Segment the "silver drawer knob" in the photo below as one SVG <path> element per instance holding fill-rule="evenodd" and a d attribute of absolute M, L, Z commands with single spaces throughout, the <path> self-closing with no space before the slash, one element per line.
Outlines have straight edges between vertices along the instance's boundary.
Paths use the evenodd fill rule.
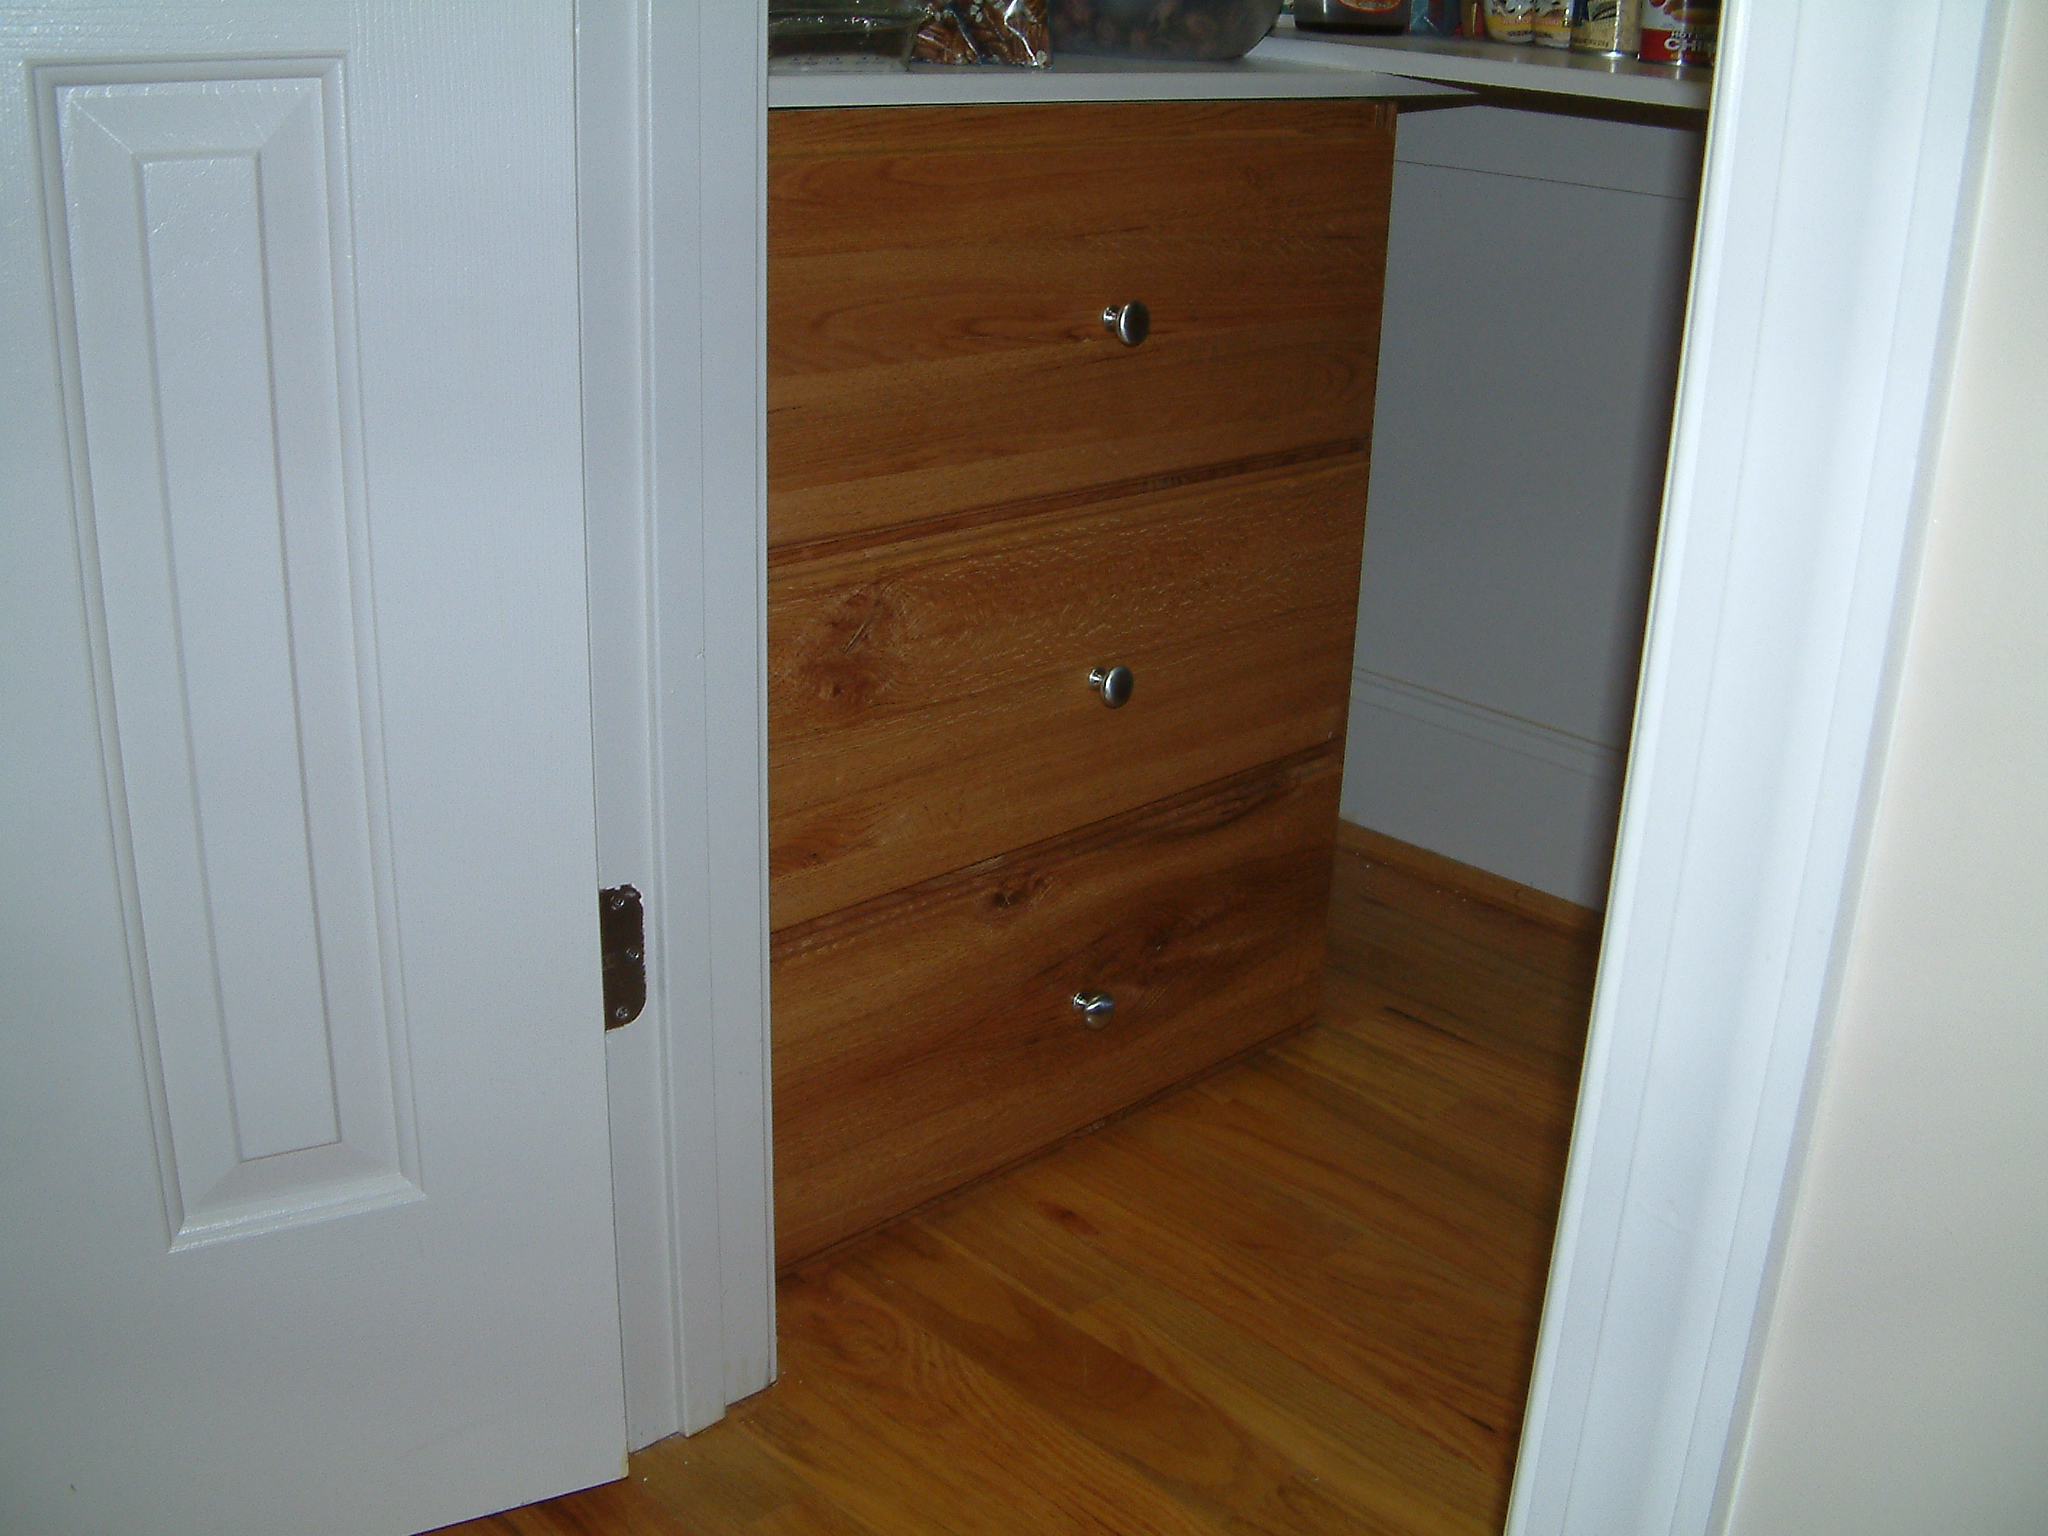
<path fill-rule="evenodd" d="M 1082 990 L 1075 993 L 1071 999 L 1073 1007 L 1081 1014 L 1083 1023 L 1091 1030 L 1100 1030 L 1110 1021 L 1115 1009 L 1115 999 L 1108 993 L 1097 990 Z"/>
<path fill-rule="evenodd" d="M 1089 675 L 1090 687 L 1100 695 L 1105 706 L 1113 709 L 1121 707 L 1130 699 L 1134 685 L 1134 675 L 1127 666 L 1115 665 L 1107 668 L 1095 667 Z"/>
<path fill-rule="evenodd" d="M 1126 346 L 1135 347 L 1145 340 L 1149 332 L 1149 310 L 1143 302 L 1134 301 L 1123 304 L 1107 306 L 1102 313 L 1105 329 L 1115 334 L 1118 340 Z"/>

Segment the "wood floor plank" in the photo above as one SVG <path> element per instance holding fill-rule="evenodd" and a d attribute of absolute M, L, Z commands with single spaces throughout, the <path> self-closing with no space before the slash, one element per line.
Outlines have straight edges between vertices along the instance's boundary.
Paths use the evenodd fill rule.
<path fill-rule="evenodd" d="M 1255 1166 L 1305 1200 L 1361 1228 L 1383 1232 L 1427 1254 L 1475 1284 L 1488 1286 L 1523 1301 L 1533 1263 L 1549 1259 L 1549 1223 L 1502 1198 L 1498 1193 L 1417 1152 L 1395 1129 L 1377 1130 L 1365 1119 L 1340 1117 L 1268 1069 L 1237 1073 L 1211 1091 L 1186 1095 L 1169 1128 L 1190 1154 Z M 1144 1127 L 1144 1132 L 1159 1135 L 1164 1119 Z"/>
<path fill-rule="evenodd" d="M 628 1478 L 576 1492 L 545 1502 L 444 1528 L 433 1536 L 695 1536 L 702 1527 L 684 1521 L 646 1491 L 636 1478 Z"/>
<path fill-rule="evenodd" d="M 1158 1222 L 1118 1202 L 1111 1194 L 1049 1160 L 1018 1172 L 1019 1188 L 1034 1200 L 1058 1208 L 1090 1242 L 1166 1287 L 1201 1303 L 1423 1435 L 1486 1470 L 1500 1471 L 1505 1458 L 1496 1404 L 1481 1404 L 1478 1412 L 1445 1400 L 1457 1387 L 1428 1362 L 1415 1363 L 1372 1337 L 1371 1319 L 1347 1319 L 1290 1281 L 1285 1256 L 1267 1246 L 1264 1261 L 1236 1245 L 1190 1242 L 1184 1229 Z"/>
<path fill-rule="evenodd" d="M 1280 1448 L 1357 1514 L 1342 1528 L 1433 1535 L 1488 1530 L 1498 1501 L 1498 1483 L 1458 1457 L 1438 1453 L 1390 1419 L 1287 1356 L 1171 1292 L 1141 1280 L 1125 1292 L 1097 1301 L 1077 1316 L 1077 1323 L 1098 1339 Z"/>
<path fill-rule="evenodd" d="M 910 1227 L 885 1235 L 846 1262 L 867 1287 L 1027 1399 L 1225 1529 L 1249 1521 L 1253 1528 L 1309 1532 L 1357 1528 L 1365 1517 L 1328 1493 L 1314 1501 L 1288 1486 L 1302 1476 L 1293 1461 L 1199 1397 L 1164 1381 L 1141 1363 L 1104 1344 L 997 1272 L 932 1234 Z"/>
<path fill-rule="evenodd" d="M 1431 1074 L 1426 1060 L 1428 1028 L 1398 1013 L 1382 1022 L 1375 1036 L 1365 1039 L 1319 1032 L 1298 1050 L 1280 1049 L 1263 1055 L 1260 1066 L 1313 1078 L 1328 1085 L 1332 1096 L 1344 1096 L 1360 1105 L 1360 1112 L 1413 1130 L 1428 1145 L 1446 1138 L 1445 1122 L 1467 1106 L 1484 1104 L 1505 1117 L 1500 1133 L 1529 1148 L 1551 1146 L 1569 1109 L 1568 1099 L 1545 1092 L 1500 1092 L 1477 1070 L 1462 1092 L 1445 1098 L 1429 1081 Z M 1476 1168 L 1490 1166 L 1505 1148 L 1491 1142 L 1467 1140 L 1457 1147 L 1463 1161 Z M 1430 1099 L 1422 1103 L 1413 1087 L 1422 1082 Z M 1512 1082 L 1512 1073 L 1500 1072 L 1495 1081 Z M 1494 1065 L 1513 1065 L 1500 1059 Z"/>
<path fill-rule="evenodd" d="M 696 1536 L 759 1536 L 768 1532 L 829 1532 L 833 1536 L 890 1536 L 857 1518 L 765 1446 L 738 1429 L 736 1418 L 692 1437 L 672 1436 L 633 1456 L 632 1474 Z"/>
<path fill-rule="evenodd" d="M 779 1386 L 750 1400 L 736 1413 L 740 1429 L 770 1447 L 847 1509 L 884 1530 L 998 1536 L 1112 1532 L 1149 1536 L 1213 1536 L 1216 1527 L 1122 1462 L 1010 1390 L 1003 1382 L 911 1321 L 840 1266 L 821 1275 L 793 1279 L 782 1287 L 783 1368 L 790 1391 Z"/>
<path fill-rule="evenodd" d="M 1383 1522 L 1398 1531 L 1433 1533 L 1484 1529 L 1499 1495 L 1498 1485 L 1455 1456 L 1437 1451 L 1379 1411 L 1299 1362 L 1180 1295 L 1103 1257 L 1066 1224 L 1021 1200 L 1014 1190 L 987 1190 L 918 1221 L 917 1228 L 974 1255 L 1044 1299 L 1048 1277 L 1052 1294 L 1087 1298 L 1066 1313 L 1079 1327 L 1292 1455 L 1307 1472 L 1328 1482 L 1365 1515 L 1364 1530 Z M 1067 1283 L 1074 1274 L 1089 1277 L 1083 1288 Z"/>
<path fill-rule="evenodd" d="M 843 1510 L 818 1500 L 783 1506 L 763 1516 L 747 1528 L 750 1536 L 848 1536 L 852 1533 L 870 1534 L 874 1528 L 862 1523 L 857 1523 Z"/>
<path fill-rule="evenodd" d="M 1075 1241 L 1055 1223 L 1050 1223 L 1008 1176 L 923 1213 L 914 1223 L 997 1268 L 1029 1292 L 1070 1315 L 1132 1283 L 1137 1275 L 1087 1244 Z"/>
<path fill-rule="evenodd" d="M 1350 1333 L 1367 1316 L 1358 1346 L 1441 1381 L 1447 1398 L 1481 1414 L 1496 1407 L 1491 1384 L 1498 1380 L 1519 1340 L 1518 1309 L 1507 1298 L 1377 1223 L 1361 1222 L 1319 1204 L 1247 1160 L 1218 1155 L 1193 1138 L 1141 1124 L 1111 1128 L 1090 1155 L 1084 1177 L 1101 1190 L 1114 1178 L 1123 1189 L 1142 1191 L 1150 1220 L 1173 1229 L 1189 1244 L 1216 1247 L 1227 1256 L 1271 1272 L 1271 1279 L 1303 1308 L 1330 1314 L 1332 1327 Z M 1313 1225 L 1341 1233 L 1341 1240 L 1326 1252 L 1275 1242 L 1272 1234 L 1298 1232 Z"/>
<path fill-rule="evenodd" d="M 1589 990 L 1597 965 L 1598 927 L 1569 932 L 1457 891 L 1364 864 L 1355 858 L 1345 861 L 1340 904 L 1333 907 L 1333 928 L 1343 942 L 1336 947 L 1340 959 L 1354 943 L 1383 943 L 1394 933 L 1425 951 L 1461 950 L 1481 964 L 1480 975 L 1524 969 L 1577 993 Z"/>
<path fill-rule="evenodd" d="M 782 1379 L 708 1430 L 636 1453 L 629 1480 L 451 1529 L 464 1536 L 1035 1536 L 1042 1534 L 1483 1536 L 1502 1527 L 1569 1134 L 1598 930 L 1557 903 L 1520 899 L 1492 878 L 1460 884 L 1456 865 L 1380 841 L 1372 857 L 1339 849 L 1321 1023 L 1306 1033 L 792 1275 L 781 1290 Z"/>
<path fill-rule="evenodd" d="M 1427 875 L 1401 862 L 1390 862 L 1357 853 L 1358 828 L 1340 824 L 1339 843 L 1353 854 L 1341 866 L 1342 889 L 1333 910 L 1333 950 L 1341 950 L 1346 937 L 1367 931 L 1389 911 L 1413 914 L 1438 929 L 1471 933 L 1496 953 L 1583 988 L 1590 988 L 1601 936 L 1600 914 L 1549 898 L 1534 912 L 1520 902 L 1494 900 L 1461 883 L 1447 862 L 1430 855 L 1435 870 Z M 1559 912 L 1571 915 L 1560 923 Z"/>
<path fill-rule="evenodd" d="M 1326 973 L 1326 984 L 1338 994 L 1324 1018 L 1343 1016 L 1357 1023 L 1315 1031 L 1307 1043 L 1313 1048 L 1327 1041 L 1331 1051 L 1381 1055 L 1392 1058 L 1358 1075 L 1354 1086 L 1382 1097 L 1412 1092 L 1440 1103 L 1478 1096 L 1525 1110 L 1531 1120 L 1549 1130 L 1569 1121 L 1576 1095 L 1576 1077 L 1557 1060 L 1534 1066 L 1522 1056 L 1491 1048 L 1474 1049 L 1471 1040 L 1444 1025 L 1428 1005 L 1332 969 Z"/>
<path fill-rule="evenodd" d="M 1406 998 L 1427 1004 L 1431 1020 L 1450 1033 L 1485 1049 L 1503 1051 L 1545 1071 L 1574 1066 L 1583 1048 L 1586 992 L 1571 983 L 1492 952 L 1468 935 L 1448 934 L 1409 914 L 1389 911 L 1374 940 L 1354 944 L 1333 963 Z"/>
<path fill-rule="evenodd" d="M 1351 1042 L 1325 1039 L 1306 1057 L 1275 1051 L 1260 1061 L 1260 1071 L 1295 1085 L 1305 1096 L 1371 1124 L 1400 1125 L 1412 1143 L 1473 1183 L 1500 1192 L 1548 1224 L 1554 1219 L 1569 1125 L 1546 1127 L 1498 1114 L 1484 1124 L 1482 1135 L 1469 1101 L 1428 1117 L 1407 1115 L 1365 1090 L 1376 1060 Z"/>

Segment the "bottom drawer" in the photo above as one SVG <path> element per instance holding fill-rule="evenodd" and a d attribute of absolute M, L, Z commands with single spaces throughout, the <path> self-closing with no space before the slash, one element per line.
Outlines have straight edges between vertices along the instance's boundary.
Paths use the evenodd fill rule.
<path fill-rule="evenodd" d="M 1309 1018 L 1317 1005 L 1340 774 L 1338 754 L 1321 748 L 777 933 L 773 938 L 774 1102 L 778 1263 L 810 1255 L 1106 1116 Z M 1089 1029 L 1071 999 L 1082 989 L 1109 992 L 1116 1006 L 1104 1028 Z"/>

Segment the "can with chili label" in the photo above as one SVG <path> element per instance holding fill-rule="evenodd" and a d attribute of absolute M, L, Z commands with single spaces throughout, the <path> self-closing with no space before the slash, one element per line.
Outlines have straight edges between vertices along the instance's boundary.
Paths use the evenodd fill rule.
<path fill-rule="evenodd" d="M 1719 0 L 1644 0 L 1639 57 L 1645 62 L 1710 66 L 1715 61 L 1721 8 Z"/>

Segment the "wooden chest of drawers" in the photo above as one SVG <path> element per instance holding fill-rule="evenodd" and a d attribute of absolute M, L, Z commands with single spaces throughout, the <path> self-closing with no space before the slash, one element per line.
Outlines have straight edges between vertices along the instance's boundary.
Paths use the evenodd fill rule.
<path fill-rule="evenodd" d="M 1305 1020 L 1315 1009 L 1356 603 L 1393 132 L 1390 105 L 1312 100 L 778 112 L 771 118 L 769 204 L 769 761 L 778 1259 L 790 1263 L 1043 1146 Z M 1150 334 L 1131 346 L 1106 327 L 1104 310 L 1136 300 L 1150 309 Z M 1136 680 L 1128 703 L 1108 709 L 1090 674 L 1118 665 Z M 1075 1004 L 1090 992 L 1115 1000 L 1106 1023 Z"/>

